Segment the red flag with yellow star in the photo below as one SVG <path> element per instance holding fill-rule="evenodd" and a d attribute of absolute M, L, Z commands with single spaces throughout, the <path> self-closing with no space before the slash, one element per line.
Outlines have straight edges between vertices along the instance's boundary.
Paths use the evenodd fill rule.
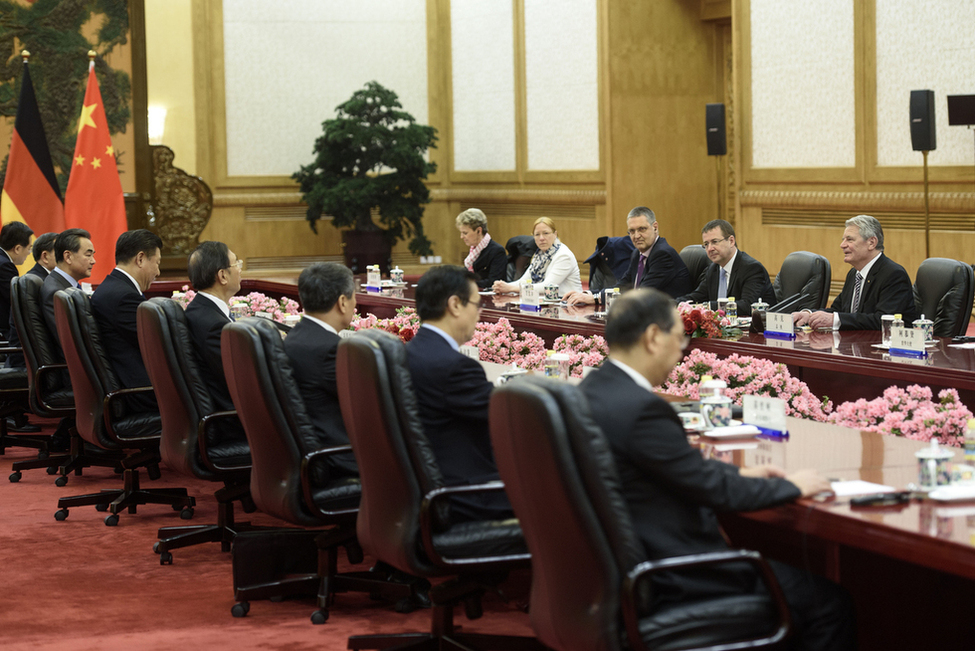
<path fill-rule="evenodd" d="M 100 283 L 114 268 L 115 243 L 119 235 L 127 229 L 127 224 L 123 193 L 101 96 L 92 60 L 90 64 L 86 93 L 78 126 L 78 133 L 72 166 L 65 198 L 65 223 L 68 228 L 82 228 L 90 232 L 95 251 L 96 262 L 89 280 L 93 283 Z"/>

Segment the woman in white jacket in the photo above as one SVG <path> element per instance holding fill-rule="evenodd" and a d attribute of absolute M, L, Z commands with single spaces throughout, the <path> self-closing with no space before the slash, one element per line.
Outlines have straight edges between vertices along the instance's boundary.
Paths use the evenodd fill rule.
<path fill-rule="evenodd" d="M 581 291 L 582 287 L 578 265 L 574 255 L 567 246 L 560 242 L 554 222 L 549 217 L 541 217 L 533 224 L 533 236 L 538 249 L 532 257 L 529 267 L 521 278 L 513 283 L 496 281 L 492 289 L 497 293 L 520 293 L 522 285 L 528 283 L 547 285 L 554 284 L 559 286 L 559 292 L 562 296 L 571 291 Z"/>

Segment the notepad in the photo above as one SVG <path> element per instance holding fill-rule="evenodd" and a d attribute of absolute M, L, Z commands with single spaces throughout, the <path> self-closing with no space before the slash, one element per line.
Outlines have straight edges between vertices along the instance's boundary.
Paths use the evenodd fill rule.
<path fill-rule="evenodd" d="M 832 482 L 831 486 L 834 493 L 838 497 L 878 493 L 893 492 L 897 491 L 894 487 L 860 480 L 852 480 L 850 481 L 840 481 Z"/>

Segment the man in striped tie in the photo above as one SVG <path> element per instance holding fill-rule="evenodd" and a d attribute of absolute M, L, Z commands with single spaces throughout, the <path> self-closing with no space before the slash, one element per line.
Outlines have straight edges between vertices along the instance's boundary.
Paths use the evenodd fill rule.
<path fill-rule="evenodd" d="M 883 314 L 901 314 L 905 323 L 909 325 L 915 318 L 915 309 L 912 286 L 909 276 L 903 267 L 886 257 L 884 253 L 884 237 L 881 225 L 876 218 L 866 215 L 859 215 L 846 221 L 846 226 L 840 246 L 844 254 L 844 261 L 853 266 L 848 274 L 842 291 L 827 310 L 812 312 L 806 310 L 792 314 L 794 323 L 818 329 L 849 330 L 880 330 Z"/>

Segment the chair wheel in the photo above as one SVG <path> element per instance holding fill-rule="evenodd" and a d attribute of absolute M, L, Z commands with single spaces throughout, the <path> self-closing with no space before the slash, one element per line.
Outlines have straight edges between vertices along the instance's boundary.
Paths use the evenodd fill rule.
<path fill-rule="evenodd" d="M 268 598 L 273 603 L 279 603 L 284 601 L 285 599 L 286 598 L 282 595 L 274 595 Z"/>
<path fill-rule="evenodd" d="M 173 556 L 171 552 L 165 551 L 160 553 L 160 565 L 172 565 L 173 561 Z"/>
<path fill-rule="evenodd" d="M 39 460 L 43 460 L 48 458 L 50 454 L 46 451 L 42 450 L 40 452 L 39 450 L 37 457 Z"/>
<path fill-rule="evenodd" d="M 404 598 L 397 601 L 394 607 L 395 611 L 401 613 L 409 613 L 413 612 L 417 608 L 413 602 L 410 598 Z"/>
<path fill-rule="evenodd" d="M 64 521 L 68 516 L 69 511 L 65 508 L 62 508 L 55 513 L 55 519 L 58 521 Z"/>
<path fill-rule="evenodd" d="M 364 560 L 364 553 L 361 547 L 357 541 L 354 540 L 345 545 L 346 554 L 350 564 L 356 565 L 361 564 Z"/>
<path fill-rule="evenodd" d="M 231 613 L 233 617 L 237 618 L 241 618 L 245 616 L 249 612 L 250 606 L 249 602 L 246 601 L 235 604 L 231 609 Z"/>
<path fill-rule="evenodd" d="M 194 509 L 188 506 L 183 508 L 180 512 L 180 518 L 184 520 L 188 520 L 193 518 L 194 513 Z"/>
<path fill-rule="evenodd" d="M 68 482 L 68 478 L 66 475 L 62 475 L 55 480 L 55 485 L 59 487 L 61 487 L 65 486 Z"/>
<path fill-rule="evenodd" d="M 319 609 L 312 613 L 311 618 L 311 622 L 315 625 L 322 625 L 328 620 L 329 616 L 329 611 L 326 609 Z"/>
<path fill-rule="evenodd" d="M 109 506 L 108 503 L 100 503 L 95 505 L 95 510 L 99 512 L 104 512 L 108 511 Z"/>
<path fill-rule="evenodd" d="M 15 472 L 9 475 L 9 481 L 13 483 L 19 482 L 22 477 L 22 473 L 18 471 Z"/>
<path fill-rule="evenodd" d="M 158 554 L 162 553 L 160 551 L 159 545 L 160 547 L 160 542 L 158 541 L 154 543 L 153 542 L 152 550 L 154 553 Z"/>
<path fill-rule="evenodd" d="M 105 526 L 117 526 L 120 517 L 116 514 L 112 514 L 107 516 L 104 520 Z"/>
<path fill-rule="evenodd" d="M 46 472 L 48 475 L 52 475 L 57 474 L 58 470 L 58 466 L 50 466 L 46 468 Z"/>
<path fill-rule="evenodd" d="M 476 620 L 483 616 L 483 609 L 481 601 L 479 597 L 464 599 L 464 606 L 465 616 L 470 620 Z"/>

